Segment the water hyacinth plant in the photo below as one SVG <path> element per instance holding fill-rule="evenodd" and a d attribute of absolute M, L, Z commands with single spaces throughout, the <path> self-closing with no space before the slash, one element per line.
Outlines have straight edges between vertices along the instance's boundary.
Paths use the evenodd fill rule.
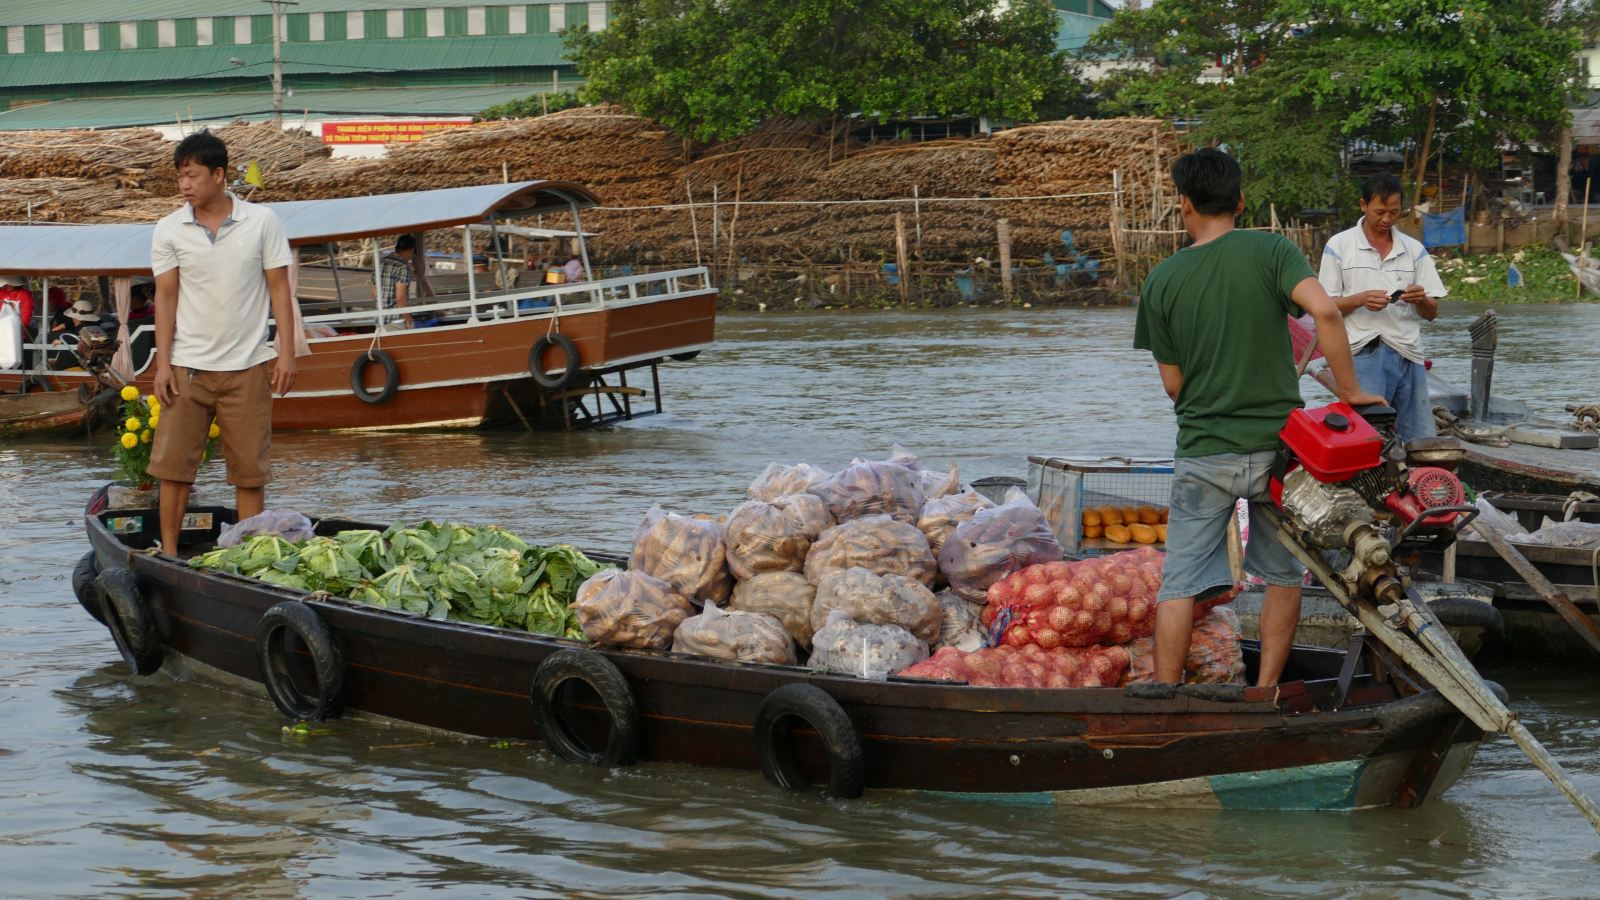
<path fill-rule="evenodd" d="M 159 427 L 162 408 L 158 399 L 153 395 L 142 396 L 136 387 L 127 384 L 120 391 L 121 404 L 116 443 L 113 452 L 118 479 L 134 487 L 147 487 L 152 482 L 147 470 L 150 460 L 154 434 Z M 214 419 L 209 427 L 207 442 L 202 455 L 202 462 L 213 456 L 220 443 L 220 430 Z"/>

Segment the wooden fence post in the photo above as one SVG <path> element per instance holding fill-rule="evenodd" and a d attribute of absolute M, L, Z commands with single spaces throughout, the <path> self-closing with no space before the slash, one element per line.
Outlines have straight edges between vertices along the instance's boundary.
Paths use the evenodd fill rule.
<path fill-rule="evenodd" d="M 999 247 L 999 259 L 1001 270 L 1001 278 L 1004 301 L 1008 302 L 1012 301 L 1013 288 L 1011 270 L 1011 237 L 1009 220 L 1002 218 L 997 221 L 997 235 Z"/>
<path fill-rule="evenodd" d="M 908 263 L 907 240 L 903 214 L 896 211 L 894 218 L 897 264 L 897 270 L 901 305 L 906 306 L 908 302 L 910 271 Z"/>

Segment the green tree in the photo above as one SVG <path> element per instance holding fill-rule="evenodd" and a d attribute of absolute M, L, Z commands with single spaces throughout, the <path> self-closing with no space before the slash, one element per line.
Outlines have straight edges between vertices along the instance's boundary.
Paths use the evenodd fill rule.
<path fill-rule="evenodd" d="M 567 34 L 569 53 L 586 79 L 583 96 L 590 101 L 615 102 L 700 140 L 721 140 L 744 134 L 772 116 L 815 118 L 858 113 L 882 121 L 899 116 L 968 114 L 1027 120 L 1042 108 L 1072 94 L 1072 74 L 1054 45 L 1055 14 L 1050 0 L 1014 0 L 1003 8 L 989 0 L 615 0 L 607 29 L 597 32 L 577 31 Z"/>
<path fill-rule="evenodd" d="M 1328 106 L 1343 109 L 1342 128 L 1348 135 L 1384 130 L 1385 119 L 1398 119 L 1400 132 L 1413 140 L 1413 202 L 1419 199 L 1423 175 L 1446 146 L 1470 166 L 1483 167 L 1497 160 L 1503 144 L 1526 144 L 1555 136 L 1568 121 L 1568 86 L 1576 73 L 1580 30 L 1551 16 L 1551 8 L 1542 0 L 1456 0 L 1448 5 L 1434 0 L 1290 0 L 1285 13 L 1316 23 L 1310 35 L 1340 66 L 1324 74 L 1312 90 Z"/>
<path fill-rule="evenodd" d="M 1587 7 L 1550 6 L 1545 0 L 1253 0 L 1211 6 L 1195 0 L 1158 0 L 1146 11 L 1122 11 L 1097 34 L 1090 52 L 1124 52 L 1156 64 L 1151 70 L 1124 69 L 1096 85 L 1108 110 L 1182 117 L 1193 121 L 1195 139 L 1222 144 L 1237 152 L 1257 194 L 1246 198 L 1257 213 L 1270 201 L 1284 208 L 1325 205 L 1341 198 L 1342 149 L 1350 139 L 1411 145 L 1411 178 L 1416 192 L 1429 165 L 1444 151 L 1474 167 L 1489 165 L 1505 145 L 1552 139 L 1568 120 L 1566 102 Z M 1220 78 L 1198 81 L 1203 69 L 1220 62 Z"/>
<path fill-rule="evenodd" d="M 477 119 L 486 121 L 491 120 L 532 117 L 576 107 L 583 105 L 577 93 L 571 90 L 566 90 L 556 93 L 537 93 L 488 107 L 477 114 Z"/>

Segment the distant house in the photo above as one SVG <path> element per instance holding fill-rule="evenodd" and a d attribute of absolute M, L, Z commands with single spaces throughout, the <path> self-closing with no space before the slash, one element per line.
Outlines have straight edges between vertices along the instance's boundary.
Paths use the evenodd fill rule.
<path fill-rule="evenodd" d="M 0 130 L 176 124 L 178 118 L 200 122 L 269 118 L 272 107 L 272 5 L 259 0 L 6 0 L 0 3 Z M 285 117 L 316 131 L 339 120 L 392 121 L 460 120 L 488 106 L 530 94 L 576 87 L 576 72 L 564 58 L 560 31 L 570 27 L 604 28 L 609 14 L 606 1 L 487 3 L 482 0 L 301 0 L 283 6 L 281 25 Z M 349 143 L 388 133 L 382 129 L 344 130 Z"/>
<path fill-rule="evenodd" d="M 1102 0 L 1053 0 L 1058 22 L 1056 36 L 1057 48 L 1075 56 L 1087 45 L 1094 32 L 1109 21 L 1115 13 L 1115 8 Z M 1086 78 L 1096 79 L 1114 67 L 1113 60 L 1086 59 L 1084 63 Z M 1137 8 L 1137 0 L 1129 5 Z M 1125 61 L 1116 63 L 1120 65 L 1126 65 Z"/>

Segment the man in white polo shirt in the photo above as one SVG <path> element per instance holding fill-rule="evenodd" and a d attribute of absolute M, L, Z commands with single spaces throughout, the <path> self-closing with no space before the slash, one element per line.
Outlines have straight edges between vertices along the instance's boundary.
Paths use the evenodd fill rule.
<path fill-rule="evenodd" d="M 218 425 L 230 483 L 236 487 L 236 511 L 241 520 L 263 511 L 265 485 L 270 479 L 271 394 L 287 394 L 297 376 L 293 352 L 278 354 L 268 342 L 268 311 L 283 328 L 292 327 L 293 311 L 288 279 L 290 249 L 277 216 L 267 208 L 242 201 L 225 188 L 229 162 L 224 142 L 206 130 L 186 137 L 173 152 L 179 186 L 187 205 L 158 222 L 152 238 L 152 270 L 156 277 L 156 394 L 163 406 L 147 473 L 162 481 L 160 500 L 162 550 L 176 555 L 181 522 L 214 416 Z"/>
<path fill-rule="evenodd" d="M 1362 219 L 1356 226 L 1333 236 L 1325 246 L 1318 279 L 1342 311 L 1360 385 L 1385 399 L 1396 411 L 1396 433 L 1403 441 L 1435 434 L 1420 325 L 1437 317 L 1439 299 L 1448 294 L 1427 251 L 1419 241 L 1393 228 L 1401 212 L 1402 188 L 1397 176 L 1385 173 L 1369 177 L 1362 187 Z"/>

